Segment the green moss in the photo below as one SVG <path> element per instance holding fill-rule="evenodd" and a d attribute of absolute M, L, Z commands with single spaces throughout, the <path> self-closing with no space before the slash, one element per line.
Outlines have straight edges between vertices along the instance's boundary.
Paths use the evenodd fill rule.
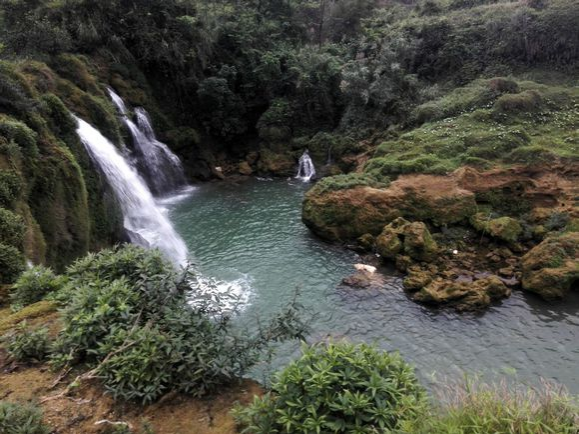
<path fill-rule="evenodd" d="M 14 119 L 6 117 L 0 117 L 0 136 L 4 136 L 8 140 L 12 141 L 18 145 L 25 156 L 32 158 L 38 157 L 37 134 L 25 124 Z"/>
<path fill-rule="evenodd" d="M 379 180 L 370 174 L 351 173 L 349 174 L 338 175 L 324 178 L 315 185 L 312 190 L 313 194 L 322 194 L 333 191 L 344 190 L 362 186 L 366 186 L 374 188 L 387 188 L 390 182 L 386 179 Z"/>
<path fill-rule="evenodd" d="M 22 218 L 13 212 L 0 207 L 0 242 L 6 245 L 9 245 L 18 248 L 22 248 L 24 237 L 26 231 L 26 227 Z"/>
<path fill-rule="evenodd" d="M 0 170 L 0 205 L 2 206 L 11 207 L 19 196 L 22 190 L 22 181 L 19 175 L 15 171 L 11 170 Z"/>
<path fill-rule="evenodd" d="M 367 163 L 365 170 L 375 175 L 386 176 L 403 173 L 443 173 L 465 164 L 480 165 L 485 168 L 516 163 L 530 163 L 551 161 L 558 159 L 577 160 L 579 155 L 579 90 L 572 87 L 548 86 L 532 82 L 519 82 L 520 94 L 504 94 L 496 101 L 496 107 L 491 109 L 488 105 L 475 106 L 454 116 L 434 121 L 400 135 L 397 139 L 387 141 L 378 146 L 373 158 Z M 448 97 L 448 101 L 453 101 L 462 93 L 458 89 Z M 466 95 L 473 93 L 477 86 L 467 87 Z M 447 102 L 450 108 L 455 106 Z"/>
<path fill-rule="evenodd" d="M 495 238 L 511 243 L 516 242 L 523 231 L 521 224 L 516 219 L 509 217 L 503 217 L 491 219 L 486 215 L 482 213 L 477 213 L 471 217 L 470 222 L 474 228 Z"/>
<path fill-rule="evenodd" d="M 13 283 L 21 272 L 25 270 L 25 259 L 21 252 L 16 248 L 12 246 L 0 243 L 0 283 Z"/>
<path fill-rule="evenodd" d="M 45 316 L 54 312 L 56 312 L 58 306 L 56 302 L 48 301 L 40 301 L 40 302 L 27 306 L 21 310 L 0 320 L 0 335 L 12 329 L 22 322 L 22 321 L 29 320 Z"/>

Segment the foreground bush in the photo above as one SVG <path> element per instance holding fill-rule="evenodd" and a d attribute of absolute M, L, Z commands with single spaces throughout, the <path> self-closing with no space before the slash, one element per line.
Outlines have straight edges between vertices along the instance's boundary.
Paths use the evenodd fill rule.
<path fill-rule="evenodd" d="M 274 433 L 357 433 L 388 432 L 402 428 L 424 413 L 427 407 L 424 390 L 419 384 L 412 368 L 397 355 L 379 351 L 367 345 L 330 344 L 306 348 L 301 358 L 294 362 L 280 373 L 272 384 L 272 392 L 262 397 L 256 397 L 251 405 L 244 409 L 240 408 L 235 411 L 236 420 L 244 427 L 243 433 L 265 434 Z"/>
<path fill-rule="evenodd" d="M 42 423 L 42 413 L 40 409 L 30 404 L 18 404 L 4 401 L 0 401 L 0 432 L 4 434 L 49 434 L 52 430 Z"/>
<path fill-rule="evenodd" d="M 19 310 L 26 306 L 41 300 L 47 295 L 56 291 L 61 288 L 63 281 L 62 277 L 56 276 L 51 269 L 41 266 L 35 266 L 23 272 L 14 285 L 10 296 L 13 310 Z"/>
<path fill-rule="evenodd" d="M 468 382 L 465 384 L 448 386 L 438 398 L 445 406 L 428 419 L 420 429 L 413 430 L 412 432 L 450 434 L 485 434 L 492 433 L 525 434 L 545 434 L 549 433 L 566 434 L 577 434 L 579 430 L 579 406 L 559 388 L 547 383 L 536 389 L 522 389 L 502 383 L 495 385 L 476 384 Z"/>
<path fill-rule="evenodd" d="M 72 265 L 67 272 L 68 282 L 57 298 L 65 304 L 62 314 L 64 326 L 56 342 L 56 351 L 52 357 L 54 365 L 77 364 L 83 363 L 93 366 L 95 375 L 102 379 L 106 388 L 114 397 L 146 403 L 152 402 L 168 391 L 175 390 L 200 396 L 240 377 L 261 358 L 262 352 L 270 342 L 302 336 L 306 329 L 296 314 L 297 305 L 292 304 L 268 325 L 254 334 L 234 327 L 231 318 L 232 312 L 227 313 L 223 301 L 216 296 L 199 297 L 199 282 L 186 270 L 179 274 L 158 252 L 127 245 L 88 256 Z"/>
<path fill-rule="evenodd" d="M 19 325 L 15 333 L 8 337 L 7 350 L 10 356 L 19 361 L 41 361 L 47 356 L 49 348 L 48 329 L 44 328 L 41 328 L 33 330 L 29 329 L 25 321 Z"/>

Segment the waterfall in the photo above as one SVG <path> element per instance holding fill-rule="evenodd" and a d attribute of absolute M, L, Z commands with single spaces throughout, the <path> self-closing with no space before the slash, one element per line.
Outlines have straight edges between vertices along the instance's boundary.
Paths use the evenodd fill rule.
<path fill-rule="evenodd" d="M 316 174 L 315 168 L 312 160 L 307 149 L 302 155 L 299 160 L 299 165 L 298 172 L 295 178 L 298 178 L 305 182 L 310 181 Z"/>
<path fill-rule="evenodd" d="M 118 151 L 116 147 L 97 130 L 86 122 L 75 116 L 78 124 L 77 133 L 90 156 L 100 168 L 113 189 L 122 209 L 124 220 L 124 226 L 132 243 L 148 248 L 157 248 L 168 258 L 177 265 L 184 265 L 187 260 L 187 249 L 184 242 L 176 232 L 161 208 L 158 207 L 149 189 L 143 180 Z"/>
<path fill-rule="evenodd" d="M 118 110 L 133 139 L 133 148 L 136 158 L 138 169 L 155 195 L 161 195 L 172 192 L 186 185 L 186 180 L 181 162 L 177 156 L 169 149 L 167 145 L 157 140 L 148 114 L 144 108 L 134 108 L 136 123 L 129 117 L 129 111 L 122 98 L 109 88 L 108 91 L 111 98 Z"/>

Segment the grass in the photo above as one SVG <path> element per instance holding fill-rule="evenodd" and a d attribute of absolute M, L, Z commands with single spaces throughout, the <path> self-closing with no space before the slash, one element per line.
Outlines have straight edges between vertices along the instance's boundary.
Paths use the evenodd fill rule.
<path fill-rule="evenodd" d="M 480 82 L 465 93 L 458 90 L 428 105 L 432 107 L 440 104 L 443 113 L 456 111 L 459 106 L 462 114 L 426 123 L 420 127 L 402 134 L 399 138 L 382 143 L 377 149 L 374 157 L 368 163 L 364 171 L 376 175 L 387 176 L 408 173 L 445 173 L 466 164 L 485 167 L 506 166 L 518 163 L 534 164 L 559 159 L 577 161 L 579 154 L 579 89 L 568 87 L 554 87 L 526 81 L 517 83 L 519 93 L 505 94 L 491 104 L 473 97 L 474 88 L 480 88 Z M 466 112 L 464 108 L 475 99 L 483 102 L 483 107 Z"/>
<path fill-rule="evenodd" d="M 484 434 L 493 433 L 516 434 L 576 434 L 579 429 L 579 408 L 576 401 L 568 395 L 563 387 L 544 381 L 537 387 L 524 387 L 511 384 L 505 381 L 494 384 L 486 384 L 468 379 L 461 383 L 453 383 L 438 388 L 435 398 L 441 404 L 423 426 L 415 431 L 420 433 L 459 434 Z"/>

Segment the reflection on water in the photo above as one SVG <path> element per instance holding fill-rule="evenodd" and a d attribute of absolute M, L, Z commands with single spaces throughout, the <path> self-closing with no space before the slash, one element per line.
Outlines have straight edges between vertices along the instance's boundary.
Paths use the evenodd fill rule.
<path fill-rule="evenodd" d="M 265 182 L 254 180 L 237 185 L 220 183 L 200 186 L 186 199 L 169 206 L 171 218 L 193 254 L 196 263 L 205 275 L 250 288 L 249 305 L 242 314 L 250 322 L 258 315 L 262 318 L 273 312 L 291 297 L 296 287 L 301 289 L 303 303 L 316 314 L 310 341 L 346 337 L 355 341 L 375 342 L 380 347 L 399 350 L 405 358 L 415 364 L 425 382 L 434 374 L 440 376 L 461 375 L 465 372 L 483 374 L 488 380 L 498 375 L 515 372 L 520 381 L 535 383 L 540 376 L 564 383 L 574 394 L 579 392 L 579 293 L 564 302 L 549 304 L 531 295 L 515 291 L 512 297 L 483 314 L 460 314 L 444 310 L 432 310 L 409 301 L 402 290 L 400 278 L 390 277 L 384 290 L 358 290 L 338 288 L 340 280 L 354 271 L 352 266 L 358 259 L 354 253 L 318 240 L 301 223 L 301 202 L 308 185 L 283 181 Z M 262 371 L 276 368 L 284 364 L 299 351 L 299 344 L 287 344 L 280 348 L 272 366 L 262 367 Z"/>

